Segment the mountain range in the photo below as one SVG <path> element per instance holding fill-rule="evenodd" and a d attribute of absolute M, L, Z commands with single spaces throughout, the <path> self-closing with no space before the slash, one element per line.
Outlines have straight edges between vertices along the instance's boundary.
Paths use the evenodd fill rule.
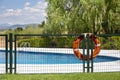
<path fill-rule="evenodd" d="M 0 24 L 0 30 L 15 29 L 19 27 L 23 28 L 24 29 L 29 25 L 39 26 L 37 25 L 39 24 L 16 24 L 12 25 L 7 23 L 3 24 Z"/>

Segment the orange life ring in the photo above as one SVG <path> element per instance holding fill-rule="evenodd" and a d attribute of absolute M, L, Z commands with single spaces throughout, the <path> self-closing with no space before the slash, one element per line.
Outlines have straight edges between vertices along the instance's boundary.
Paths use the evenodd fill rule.
<path fill-rule="evenodd" d="M 93 59 L 94 58 L 99 54 L 100 50 L 101 46 L 100 48 L 100 43 L 99 39 L 95 36 L 91 35 L 89 35 L 90 39 L 93 39 L 95 46 L 93 53 L 93 55 L 91 56 L 87 56 L 82 54 L 79 50 L 79 44 L 84 37 L 83 36 L 79 36 L 75 41 L 74 39 L 73 47 L 74 55 L 75 53 L 76 57 L 82 60 Z"/>

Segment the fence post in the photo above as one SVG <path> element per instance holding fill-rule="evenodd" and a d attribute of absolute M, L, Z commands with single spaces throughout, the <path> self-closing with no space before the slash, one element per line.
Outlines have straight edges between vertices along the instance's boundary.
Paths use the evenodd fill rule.
<path fill-rule="evenodd" d="M 10 74 L 12 74 L 12 64 L 13 60 L 12 51 L 12 45 L 13 47 L 12 40 L 13 42 L 12 37 L 13 36 L 11 32 L 9 35 L 9 43 L 10 55 L 10 69 L 9 67 L 10 71 Z"/>
<path fill-rule="evenodd" d="M 16 75 L 16 62 L 17 64 L 16 60 L 17 56 L 16 55 L 16 46 L 17 48 L 16 43 L 16 37 L 18 36 L 14 35 L 14 39 L 15 37 L 14 42 L 14 72 Z"/>
<path fill-rule="evenodd" d="M 89 36 L 88 33 L 86 37 L 87 41 L 86 39 L 87 43 L 86 45 L 87 53 L 87 73 L 91 72 L 90 71 L 90 70 L 89 67 L 90 69 L 90 64 L 89 55 L 90 57 L 89 48 L 90 50 L 89 44 L 90 44 L 89 40 Z"/>
<path fill-rule="evenodd" d="M 85 36 L 85 34 L 82 42 L 83 46 L 82 44 L 83 51 L 83 55 L 85 55 L 85 50 L 86 46 L 84 45 L 86 45 Z M 85 59 L 83 59 L 83 72 L 85 72 Z"/>
<path fill-rule="evenodd" d="M 94 44 L 93 40 L 93 36 L 92 35 L 91 44 L 91 72 L 93 72 L 93 57 L 92 59 L 93 53 L 93 48 Z"/>
<path fill-rule="evenodd" d="M 93 53 L 93 45 L 94 45 L 92 41 L 93 41 L 93 37 L 92 39 L 90 39 L 89 34 L 90 33 L 85 33 L 84 35 L 83 44 L 84 42 L 83 49 L 83 54 L 84 56 L 87 55 L 87 59 L 85 59 L 87 60 L 83 59 L 83 72 L 87 72 L 87 73 L 92 72 L 93 72 L 93 60 L 91 57 L 91 59 L 90 61 L 89 56 L 91 56 L 92 57 Z M 85 48 L 86 46 L 86 50 L 87 54 L 85 54 Z M 91 54 L 90 54 L 90 50 L 91 50 Z M 90 41 L 91 40 L 91 43 Z M 87 68 L 87 71 L 86 70 Z"/>
<path fill-rule="evenodd" d="M 5 36 L 5 40 L 6 52 L 6 73 L 8 73 L 8 35 Z"/>

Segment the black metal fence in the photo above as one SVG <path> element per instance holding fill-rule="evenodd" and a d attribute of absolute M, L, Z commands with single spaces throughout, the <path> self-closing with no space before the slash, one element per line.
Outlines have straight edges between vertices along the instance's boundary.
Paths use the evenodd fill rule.
<path fill-rule="evenodd" d="M 100 41 L 101 43 L 101 50 L 98 56 L 93 60 L 93 65 L 91 61 L 89 61 L 90 64 L 87 64 L 89 62 L 85 61 L 80 60 L 74 55 L 73 48 L 73 41 L 80 35 L 63 34 L 65 35 L 53 35 L 29 34 L 16 34 L 14 35 L 10 34 L 9 37 L 9 41 L 7 35 L 0 35 L 1 37 L 5 37 L 0 40 L 0 44 L 3 44 L 2 40 L 5 41 L 4 46 L 1 46 L 4 48 L 5 52 L 2 51 L 4 50 L 0 50 L 0 55 L 4 54 L 1 59 L 3 58 L 4 61 L 0 63 L 0 73 L 43 73 L 66 73 L 85 72 L 113 72 L 120 71 L 120 34 L 112 34 L 96 35 Z M 84 48 L 85 55 L 87 52 L 86 41 L 85 43 L 83 39 L 82 42 L 78 45 L 80 45 L 79 47 L 82 54 L 83 52 L 83 46 Z M 92 45 L 94 50 L 94 45 L 93 43 L 87 48 L 90 49 Z M 92 71 L 88 71 L 89 68 L 93 70 Z M 10 52 L 9 53 L 9 54 L 6 53 Z M 84 61 L 84 66 L 83 64 Z M 9 48 L 9 52 L 8 50 Z"/>
<path fill-rule="evenodd" d="M 8 68 L 8 64 L 9 66 L 8 61 L 8 36 L 7 35 L 1 34 L 0 37 L 0 71 L 1 75 L 3 73 L 8 73 L 8 69 L 7 71 Z"/>

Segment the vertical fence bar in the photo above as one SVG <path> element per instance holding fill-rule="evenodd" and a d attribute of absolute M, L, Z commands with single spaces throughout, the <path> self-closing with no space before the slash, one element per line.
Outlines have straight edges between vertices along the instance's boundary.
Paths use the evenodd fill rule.
<path fill-rule="evenodd" d="M 12 33 L 10 33 L 9 36 L 9 42 L 10 54 L 10 74 L 12 74 L 12 60 L 13 62 L 12 53 L 12 45 L 13 47 L 12 43 L 13 39 L 12 41 Z"/>
<path fill-rule="evenodd" d="M 89 48 L 90 50 L 89 43 L 89 36 L 88 34 L 86 40 L 87 38 L 86 42 L 87 40 L 86 48 L 87 46 L 87 73 L 91 72 L 90 71 L 89 69 L 90 65 L 89 54 Z"/>
<path fill-rule="evenodd" d="M 94 45 L 92 41 L 93 41 L 93 37 L 92 40 L 89 35 L 90 34 L 84 34 L 83 44 L 85 44 L 81 47 L 83 47 L 83 54 L 84 56 L 87 55 L 87 57 L 83 57 L 83 72 L 88 72 L 86 73 L 93 72 L 93 58 L 92 60 L 93 52 L 93 45 Z M 86 51 L 87 53 L 85 55 L 85 49 L 86 47 Z M 91 49 L 91 53 L 90 55 L 90 51 Z M 91 60 L 90 58 L 91 55 Z"/>
<path fill-rule="evenodd" d="M 5 47 L 6 51 L 5 49 L 6 53 L 6 73 L 8 73 L 8 35 L 5 35 Z"/>
<path fill-rule="evenodd" d="M 85 47 L 86 41 L 85 43 L 85 38 L 83 38 L 83 43 L 82 41 L 83 46 L 82 44 L 83 50 L 83 57 L 85 54 Z M 85 59 L 83 59 L 83 72 L 85 72 Z"/>
<path fill-rule="evenodd" d="M 83 48 L 83 72 L 86 72 L 86 69 L 89 70 L 87 69 L 88 67 L 87 63 L 86 65 L 87 61 L 85 58 L 87 57 L 84 56 L 86 56 L 85 52 L 87 48 L 87 40 L 86 36 L 88 35 L 84 34 L 83 37 L 84 37 L 83 40 L 83 45 L 84 43 Z"/>
<path fill-rule="evenodd" d="M 15 34 L 14 36 L 14 72 L 16 75 L 16 57 L 17 59 L 16 52 L 16 46 L 17 48 L 16 44 L 16 40 L 17 36 Z"/>
<path fill-rule="evenodd" d="M 93 57 L 92 59 L 93 54 L 93 50 L 94 42 L 93 44 L 94 40 L 93 42 L 93 37 L 92 35 L 91 44 L 91 72 L 93 72 Z"/>

